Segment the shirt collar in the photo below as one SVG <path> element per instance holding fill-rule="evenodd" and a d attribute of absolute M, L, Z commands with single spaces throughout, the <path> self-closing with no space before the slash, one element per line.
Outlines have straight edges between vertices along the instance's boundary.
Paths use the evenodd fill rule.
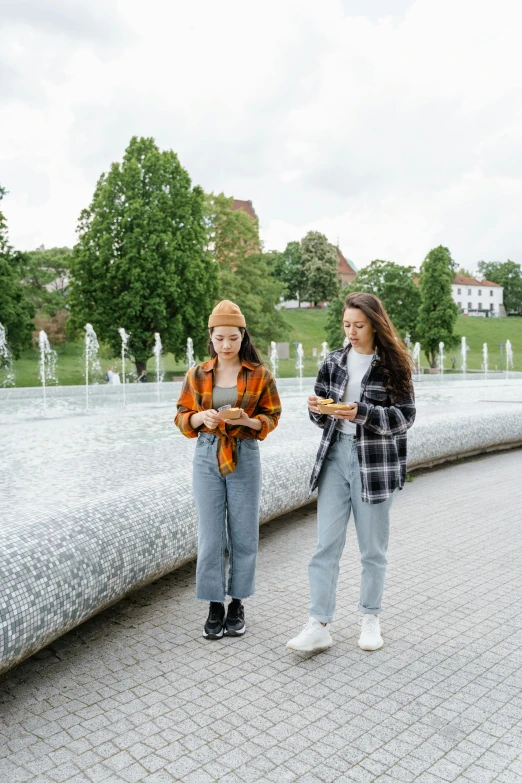
<path fill-rule="evenodd" d="M 346 366 L 348 353 L 352 347 L 349 343 L 346 348 L 335 352 L 335 360 L 339 366 Z M 377 346 L 375 346 L 374 354 L 372 356 L 372 362 L 380 362 L 381 360 Z"/>

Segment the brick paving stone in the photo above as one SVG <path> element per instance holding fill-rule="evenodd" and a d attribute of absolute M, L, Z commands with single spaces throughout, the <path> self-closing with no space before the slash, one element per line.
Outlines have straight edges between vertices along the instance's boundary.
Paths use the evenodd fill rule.
<path fill-rule="evenodd" d="M 284 642 L 304 625 L 308 611 L 307 565 L 316 540 L 316 511 L 313 503 L 261 528 L 257 595 L 247 603 L 248 631 L 244 638 L 208 642 L 200 637 L 206 609 L 194 599 L 195 568 L 193 562 L 135 593 L 71 632 L 0 678 L 0 783 L 211 783 L 218 780 L 227 783 L 358 783 L 453 783 L 519 783 L 522 778 L 522 629 L 514 622 L 522 596 L 521 450 L 515 450 L 423 472 L 400 493 L 393 508 L 388 573 L 382 617 L 385 646 L 375 654 L 364 653 L 357 647 L 357 604 L 360 570 L 353 527 L 350 523 L 339 582 L 337 617 L 331 630 L 336 644 L 322 655 L 298 655 L 287 650 Z"/>

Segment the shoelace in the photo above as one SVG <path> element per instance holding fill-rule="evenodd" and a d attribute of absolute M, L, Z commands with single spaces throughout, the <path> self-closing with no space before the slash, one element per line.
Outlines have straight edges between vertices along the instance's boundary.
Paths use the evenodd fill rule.
<path fill-rule="evenodd" d="M 215 603 L 213 601 L 210 607 L 210 615 L 209 619 L 212 621 L 216 621 L 220 619 L 221 612 L 222 610 L 222 605 L 219 603 Z"/>
<path fill-rule="evenodd" d="M 377 615 L 370 615 L 364 614 L 361 619 L 361 625 L 365 627 L 366 630 L 373 631 L 377 629 L 379 621 Z"/>

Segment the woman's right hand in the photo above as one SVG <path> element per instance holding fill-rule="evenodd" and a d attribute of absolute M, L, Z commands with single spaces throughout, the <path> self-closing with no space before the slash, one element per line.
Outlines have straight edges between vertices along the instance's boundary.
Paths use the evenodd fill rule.
<path fill-rule="evenodd" d="M 202 419 L 202 423 L 210 430 L 216 429 L 221 421 L 221 418 L 216 410 L 211 409 L 199 412 Z"/>
<path fill-rule="evenodd" d="M 319 397 L 315 395 L 312 395 L 308 397 L 308 404 L 309 410 L 313 412 L 314 413 L 320 414 L 320 411 L 318 407 L 318 402 L 326 398 Z"/>

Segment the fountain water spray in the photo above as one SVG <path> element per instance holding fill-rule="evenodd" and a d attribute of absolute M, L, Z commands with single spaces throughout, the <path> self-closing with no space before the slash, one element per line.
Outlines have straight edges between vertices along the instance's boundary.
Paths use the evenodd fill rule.
<path fill-rule="evenodd" d="M 348 337 L 346 335 L 343 342 L 343 348 L 346 348 L 349 343 L 350 342 Z"/>
<path fill-rule="evenodd" d="M 86 391 L 86 408 L 89 408 L 89 373 L 94 379 L 101 374 L 101 368 L 98 356 L 99 345 L 96 333 L 91 324 L 87 323 L 85 326 L 85 369 Z"/>
<path fill-rule="evenodd" d="M 301 343 L 298 343 L 297 347 L 296 362 L 296 368 L 298 372 L 298 376 L 300 383 L 302 383 L 304 363 L 304 351 Z"/>
<path fill-rule="evenodd" d="M 123 404 L 125 408 L 126 402 L 126 389 L 125 391 L 126 380 L 125 365 L 127 344 L 130 336 L 122 326 L 118 329 L 121 339 L 121 352 L 122 370 L 123 400 Z"/>
<path fill-rule="evenodd" d="M 319 368 L 322 365 L 328 354 L 328 345 L 326 341 L 322 343 L 321 348 L 321 352 L 319 356 L 318 365 Z"/>
<path fill-rule="evenodd" d="M 14 373 L 12 363 L 12 357 L 11 352 L 7 343 L 5 329 L 0 322 L 0 369 L 5 375 L 1 385 L 4 387 L 14 385 Z"/>
<path fill-rule="evenodd" d="M 162 382 L 164 375 L 161 371 L 160 363 L 162 350 L 162 345 L 161 341 L 160 334 L 156 332 L 154 336 L 155 336 L 155 342 L 154 346 L 153 351 L 155 357 L 156 375 L 157 390 L 158 402 L 160 401 L 160 383 Z"/>
<path fill-rule="evenodd" d="M 44 409 L 46 408 L 46 387 L 49 382 L 56 383 L 57 379 L 55 374 L 57 354 L 51 347 L 46 332 L 42 330 L 39 333 L 39 337 L 38 341 L 40 354 L 39 365 L 39 373 L 41 384 L 42 384 Z"/>
<path fill-rule="evenodd" d="M 269 356 L 271 364 L 272 369 L 272 373 L 275 379 L 277 376 L 278 360 L 277 347 L 275 342 L 271 340 L 270 347 L 270 356 Z"/>
<path fill-rule="evenodd" d="M 190 370 L 196 363 L 194 357 L 193 342 L 192 338 L 188 337 L 187 341 L 186 360 L 187 370 Z"/>
<path fill-rule="evenodd" d="M 506 355 L 506 373 L 507 373 L 506 377 L 509 377 L 509 370 L 513 370 L 514 364 L 512 345 L 510 341 L 511 340 L 507 340 L 505 345 Z"/>
<path fill-rule="evenodd" d="M 467 346 L 466 337 L 462 335 L 461 342 L 461 371 L 465 377 L 466 374 L 467 366 Z"/>
<path fill-rule="evenodd" d="M 438 358 L 439 372 L 441 375 L 441 380 L 443 380 L 444 370 L 444 361 L 445 357 L 444 352 L 444 342 L 440 341 L 442 342 L 439 342 L 439 353 Z"/>
<path fill-rule="evenodd" d="M 488 347 L 487 343 L 483 343 L 483 359 L 482 368 L 484 372 L 485 379 L 487 379 L 488 373 Z"/>
<path fill-rule="evenodd" d="M 422 374 L 421 367 L 420 355 L 421 351 L 421 346 L 419 342 L 416 342 L 413 348 L 412 356 L 412 360 L 414 364 L 414 371 L 417 377 Z"/>
<path fill-rule="evenodd" d="M 406 333 L 404 340 L 404 342 L 406 345 L 409 354 L 411 355 L 412 351 L 412 344 L 411 337 L 409 333 Z"/>

